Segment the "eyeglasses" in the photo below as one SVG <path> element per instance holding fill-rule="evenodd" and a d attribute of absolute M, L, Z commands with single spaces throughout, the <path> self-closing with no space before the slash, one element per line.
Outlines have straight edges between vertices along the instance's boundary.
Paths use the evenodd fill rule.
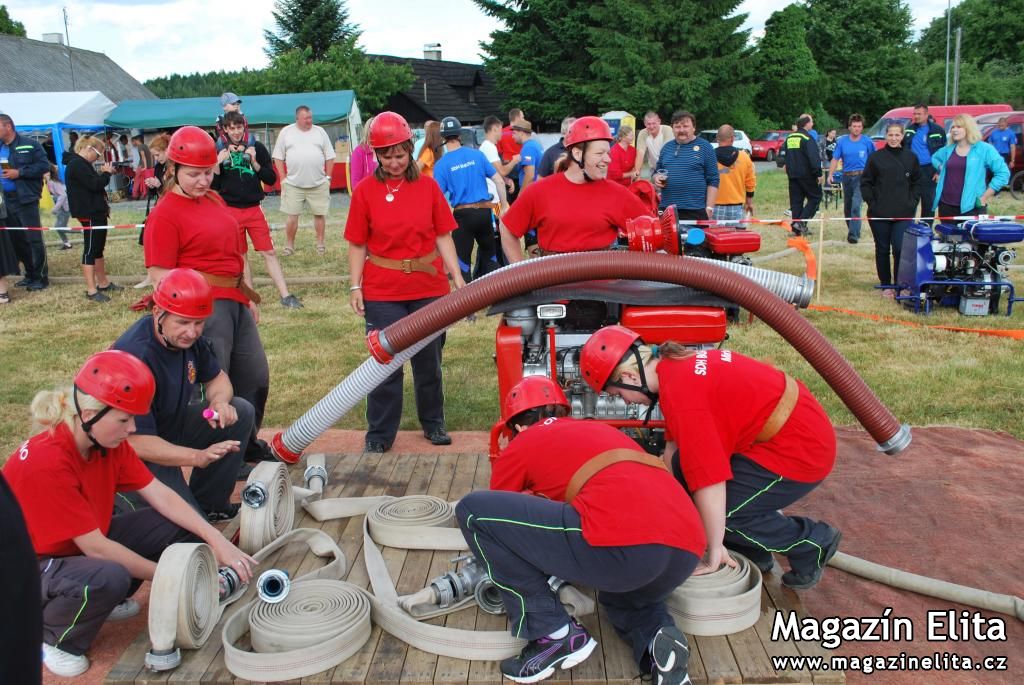
<path fill-rule="evenodd" d="M 94 147 L 89 145 L 88 149 L 92 151 L 95 155 L 96 154 L 97 158 L 101 158 L 103 157 L 103 153 L 98 150 Z"/>

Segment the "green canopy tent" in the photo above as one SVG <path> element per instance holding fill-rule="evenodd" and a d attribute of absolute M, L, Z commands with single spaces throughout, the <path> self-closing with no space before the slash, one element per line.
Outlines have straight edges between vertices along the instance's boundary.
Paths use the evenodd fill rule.
<path fill-rule="evenodd" d="M 285 125 L 294 123 L 296 108 L 301 105 L 309 107 L 313 113 L 315 123 L 326 130 L 332 141 L 340 142 L 339 157 L 332 179 L 332 188 L 346 188 L 347 152 L 350 141 L 358 140 L 358 130 L 361 125 L 361 118 L 354 90 L 264 95 L 251 95 L 239 94 L 242 100 L 242 111 L 258 140 L 272 150 L 277 131 Z M 152 100 L 123 100 L 103 121 L 108 128 L 149 130 L 172 129 L 189 124 L 212 130 L 218 117 L 223 111 L 219 97 L 204 97 Z"/>

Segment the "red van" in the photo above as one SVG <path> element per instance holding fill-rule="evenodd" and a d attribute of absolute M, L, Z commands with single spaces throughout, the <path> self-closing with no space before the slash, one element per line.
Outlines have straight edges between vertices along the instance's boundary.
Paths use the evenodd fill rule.
<path fill-rule="evenodd" d="M 976 117 L 987 114 L 998 113 L 1009 113 L 1014 109 L 1008 104 L 979 104 L 971 105 L 942 106 L 938 105 L 929 107 L 929 113 L 939 126 L 948 131 L 953 117 L 959 114 L 966 114 Z M 864 133 L 874 140 L 876 148 L 880 149 L 885 143 L 885 129 L 891 123 L 900 123 L 905 126 L 912 122 L 913 106 L 895 108 L 887 112 L 872 126 Z"/>

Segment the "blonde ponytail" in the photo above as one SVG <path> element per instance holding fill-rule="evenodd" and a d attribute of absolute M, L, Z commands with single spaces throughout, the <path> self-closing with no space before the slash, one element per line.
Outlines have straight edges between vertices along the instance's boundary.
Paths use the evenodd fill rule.
<path fill-rule="evenodd" d="M 77 414 L 72 393 L 75 391 L 70 387 L 53 389 L 38 392 L 32 401 L 30 409 L 33 433 L 45 430 L 54 431 L 62 422 L 73 428 Z M 78 397 L 79 406 L 83 411 L 89 409 L 97 411 L 103 409 L 105 405 L 91 396 L 79 392 Z"/>

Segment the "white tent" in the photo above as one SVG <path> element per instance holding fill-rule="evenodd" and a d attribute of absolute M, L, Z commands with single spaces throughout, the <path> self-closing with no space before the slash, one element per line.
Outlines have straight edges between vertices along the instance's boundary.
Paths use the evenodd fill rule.
<path fill-rule="evenodd" d="M 64 131 L 69 129 L 80 130 L 100 130 L 104 128 L 104 119 L 115 109 L 115 104 L 99 91 L 78 92 L 48 92 L 6 93 L 0 95 L 0 110 L 11 117 L 19 131 L 30 135 L 34 132 L 48 131 L 51 135 L 57 162 L 59 166 L 65 146 Z"/>

